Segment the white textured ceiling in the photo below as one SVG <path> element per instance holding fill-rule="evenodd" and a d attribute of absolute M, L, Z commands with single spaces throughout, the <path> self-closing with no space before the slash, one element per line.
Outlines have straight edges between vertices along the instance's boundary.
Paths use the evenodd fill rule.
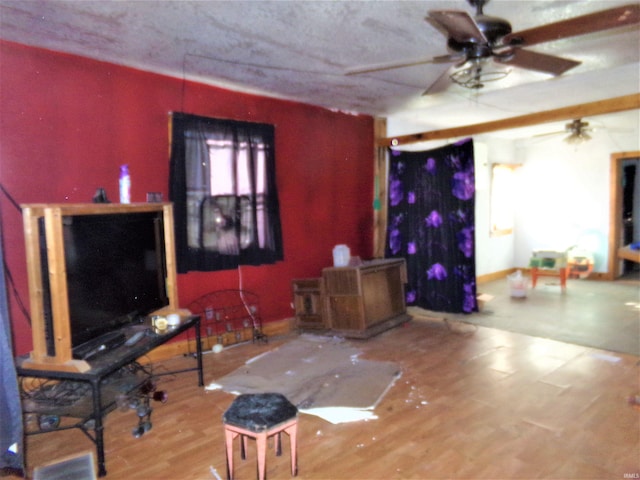
<path fill-rule="evenodd" d="M 333 109 L 388 117 L 391 135 L 471 124 L 629 94 L 640 91 L 640 28 L 628 27 L 537 45 L 533 50 L 582 61 L 581 65 L 558 77 L 514 69 L 506 79 L 490 84 L 479 93 L 454 86 L 442 94 L 422 96 L 423 91 L 447 69 L 447 64 L 429 64 L 356 75 L 345 75 L 346 70 L 376 64 L 430 58 L 447 53 L 445 36 L 424 20 L 429 10 L 453 9 L 474 12 L 466 1 L 302 0 L 254 1 L 204 0 L 197 1 L 181 0 L 99 0 L 0 0 L 0 38 L 216 85 L 322 106 Z M 633 2 L 610 0 L 603 1 L 493 0 L 485 8 L 485 13 L 507 19 L 516 31 Z"/>

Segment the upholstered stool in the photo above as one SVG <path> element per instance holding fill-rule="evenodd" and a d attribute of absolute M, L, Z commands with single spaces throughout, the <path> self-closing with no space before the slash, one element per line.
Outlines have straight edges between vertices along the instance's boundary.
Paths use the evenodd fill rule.
<path fill-rule="evenodd" d="M 257 446 L 258 476 L 259 480 L 265 480 L 266 462 L 266 446 L 268 438 L 275 435 L 276 447 L 276 455 L 281 455 L 281 432 L 289 434 L 291 449 L 291 471 L 293 476 L 297 475 L 297 438 L 298 409 L 283 396 L 277 393 L 261 393 L 259 394 L 244 394 L 237 397 L 223 415 L 225 435 L 227 466 L 227 476 L 229 480 L 233 479 L 233 440 L 239 435 L 241 439 L 241 458 L 246 459 L 245 455 L 248 437 L 255 438 Z"/>

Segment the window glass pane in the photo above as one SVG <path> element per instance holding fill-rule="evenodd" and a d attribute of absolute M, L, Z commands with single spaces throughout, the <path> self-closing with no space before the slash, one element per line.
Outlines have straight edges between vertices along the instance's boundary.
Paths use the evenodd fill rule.
<path fill-rule="evenodd" d="M 266 191 L 266 168 L 265 151 L 262 145 L 257 155 L 257 159 L 256 186 L 256 193 L 260 194 L 264 194 Z"/>
<path fill-rule="evenodd" d="M 237 194 L 242 195 L 247 195 L 251 193 L 249 168 L 248 149 L 246 143 L 241 144 L 238 152 L 237 165 Z"/>
<path fill-rule="evenodd" d="M 233 171 L 234 167 L 233 162 L 233 151 L 232 146 L 229 142 L 211 141 L 209 143 L 210 180 L 209 178 L 210 185 L 209 190 L 210 195 L 220 195 L 233 194 L 233 176 Z"/>
<path fill-rule="evenodd" d="M 230 255 L 237 255 L 239 251 L 238 241 L 236 233 L 237 220 L 236 217 L 236 197 L 231 195 L 207 197 L 202 206 L 202 248 Z"/>
<path fill-rule="evenodd" d="M 237 180 L 237 189 L 233 188 L 234 170 L 233 147 L 229 142 L 217 141 L 209 141 L 210 148 L 209 152 L 211 168 L 210 173 L 210 195 L 219 195 L 230 194 L 247 195 L 251 194 L 249 151 L 246 141 L 238 145 L 236 170 Z M 265 158 L 264 145 L 259 145 L 256 154 L 256 193 L 265 193 Z"/>

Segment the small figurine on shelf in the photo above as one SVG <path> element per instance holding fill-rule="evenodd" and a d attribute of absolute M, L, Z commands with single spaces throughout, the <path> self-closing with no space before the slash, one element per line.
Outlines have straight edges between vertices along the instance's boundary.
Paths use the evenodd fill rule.
<path fill-rule="evenodd" d="M 110 203 L 110 202 L 107 197 L 106 191 L 102 187 L 98 187 L 93 197 L 93 203 Z"/>

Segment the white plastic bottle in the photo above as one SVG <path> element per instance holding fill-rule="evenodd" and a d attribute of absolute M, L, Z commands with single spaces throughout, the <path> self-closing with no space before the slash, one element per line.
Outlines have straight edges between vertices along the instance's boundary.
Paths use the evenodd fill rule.
<path fill-rule="evenodd" d="M 124 204 L 129 204 L 131 200 L 130 195 L 131 186 L 131 182 L 129 172 L 128 165 L 122 165 L 120 168 L 119 184 L 120 202 Z"/>

